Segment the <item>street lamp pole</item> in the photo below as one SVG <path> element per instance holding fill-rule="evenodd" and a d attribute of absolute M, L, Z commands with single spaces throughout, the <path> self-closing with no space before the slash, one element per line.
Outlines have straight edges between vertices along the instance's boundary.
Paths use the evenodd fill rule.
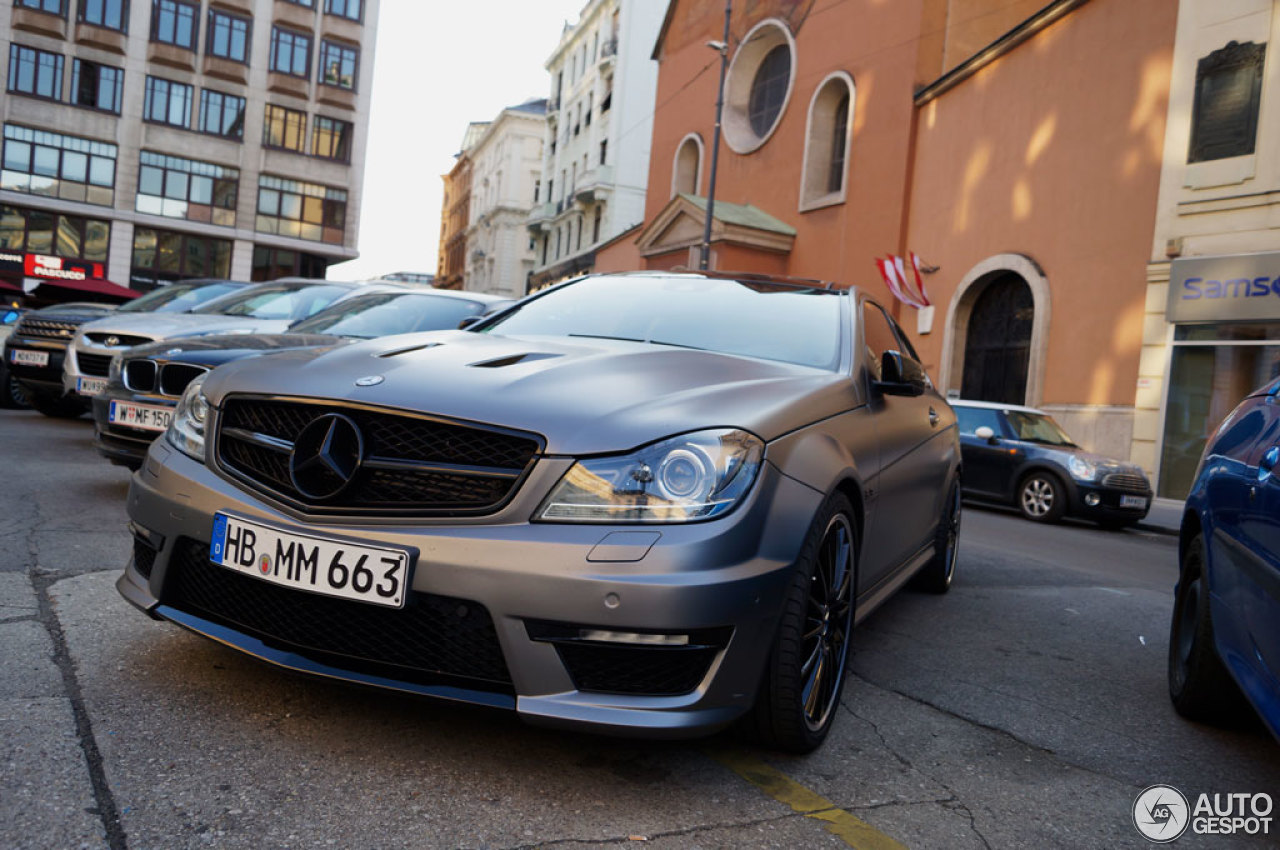
<path fill-rule="evenodd" d="M 713 216 L 714 210 L 719 148 L 720 144 L 725 82 L 728 60 L 731 7 L 732 0 L 726 0 L 725 5 L 723 37 L 720 42 L 710 42 L 709 45 L 717 49 L 720 55 L 719 83 L 717 92 L 716 111 L 704 230 L 699 267 L 703 272 L 708 269 Z"/>

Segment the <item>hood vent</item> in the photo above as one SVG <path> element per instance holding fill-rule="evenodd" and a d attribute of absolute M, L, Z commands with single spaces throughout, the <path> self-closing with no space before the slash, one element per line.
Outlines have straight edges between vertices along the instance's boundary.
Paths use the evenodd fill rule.
<path fill-rule="evenodd" d="M 442 343 L 432 342 L 431 343 L 419 344 L 403 347 L 379 353 L 375 356 L 381 358 L 389 358 L 417 351 L 425 350 L 440 346 Z"/>
<path fill-rule="evenodd" d="M 506 356 L 490 360 L 473 363 L 469 365 L 476 368 L 502 368 L 524 362 L 530 362 L 562 356 L 552 353 L 541 353 L 531 352 L 522 354 Z"/>

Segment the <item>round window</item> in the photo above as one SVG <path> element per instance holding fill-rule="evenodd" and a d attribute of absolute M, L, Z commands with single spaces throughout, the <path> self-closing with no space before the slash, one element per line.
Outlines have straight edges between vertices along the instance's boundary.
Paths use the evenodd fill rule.
<path fill-rule="evenodd" d="M 766 136 L 772 128 L 782 110 L 790 79 L 790 49 L 783 43 L 771 49 L 759 66 L 751 87 L 748 114 L 752 130 L 759 136 Z"/>
<path fill-rule="evenodd" d="M 750 153 L 765 143 L 779 124 L 791 93 L 795 64 L 795 43 L 784 22 L 769 18 L 756 25 L 743 39 L 730 65 L 725 90 L 724 136 L 729 148 L 740 154 Z"/>

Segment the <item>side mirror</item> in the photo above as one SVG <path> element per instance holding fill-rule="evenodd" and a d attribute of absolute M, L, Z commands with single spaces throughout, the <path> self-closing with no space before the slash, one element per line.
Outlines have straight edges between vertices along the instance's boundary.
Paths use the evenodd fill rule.
<path fill-rule="evenodd" d="M 927 376 L 919 363 L 897 351 L 890 350 L 884 352 L 881 359 L 881 379 L 872 383 L 881 394 L 903 396 L 921 396 L 929 384 Z"/>
<path fill-rule="evenodd" d="M 987 442 L 993 445 L 997 443 L 998 440 L 993 429 L 988 426 L 981 426 L 975 430 L 974 435 L 978 438 Z"/>

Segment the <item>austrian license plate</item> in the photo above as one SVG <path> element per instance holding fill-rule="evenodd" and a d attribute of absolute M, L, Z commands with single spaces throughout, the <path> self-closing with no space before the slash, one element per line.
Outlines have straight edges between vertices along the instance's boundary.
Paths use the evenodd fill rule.
<path fill-rule="evenodd" d="M 106 387 L 108 379 L 81 377 L 77 379 L 77 392 L 82 395 L 89 396 L 94 396 L 100 394 Z"/>
<path fill-rule="evenodd" d="M 10 361 L 15 364 L 42 367 L 49 365 L 49 352 L 21 349 L 11 349 L 10 354 Z"/>
<path fill-rule="evenodd" d="M 209 558 L 215 564 L 282 586 L 394 608 L 404 607 L 412 558 L 409 550 L 368 544 L 280 529 L 222 513 L 215 513 Z"/>
<path fill-rule="evenodd" d="M 148 431 L 165 431 L 172 421 L 173 409 L 168 407 L 137 404 L 112 400 L 109 405 L 108 418 L 110 423 Z"/>
<path fill-rule="evenodd" d="M 1144 497 L 1124 495 L 1120 497 L 1119 507 L 1124 508 L 1136 508 L 1141 509 L 1147 507 L 1147 499 Z"/>

